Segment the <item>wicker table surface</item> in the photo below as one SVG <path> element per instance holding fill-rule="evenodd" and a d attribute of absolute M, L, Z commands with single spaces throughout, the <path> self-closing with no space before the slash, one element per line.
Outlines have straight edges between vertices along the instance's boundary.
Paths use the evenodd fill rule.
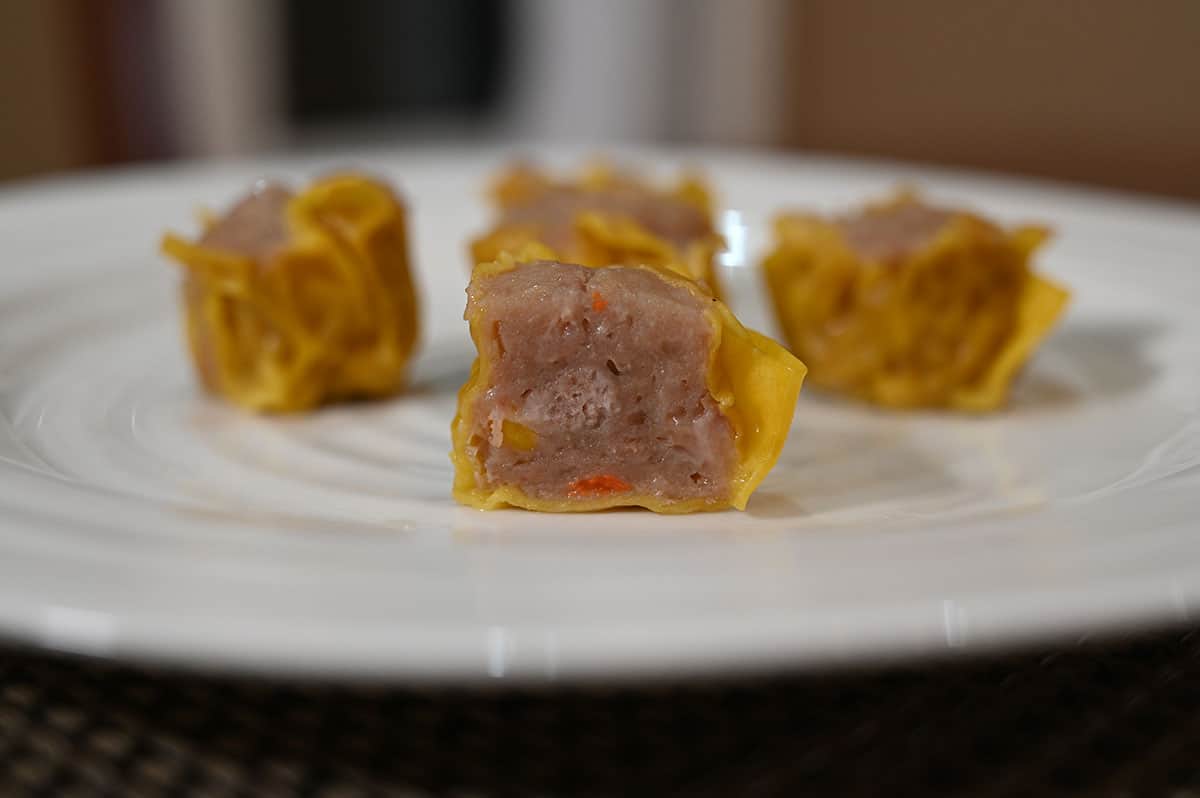
<path fill-rule="evenodd" d="M 985 659 L 886 666 L 867 671 L 814 673 L 672 685 L 474 691 L 323 687 L 160 672 L 14 650 L 0 651 L 0 796 L 181 796 L 668 795 L 724 796 L 817 795 L 1067 795 L 1200 797 L 1200 631 L 1174 632 L 1116 642 L 1092 642 Z"/>

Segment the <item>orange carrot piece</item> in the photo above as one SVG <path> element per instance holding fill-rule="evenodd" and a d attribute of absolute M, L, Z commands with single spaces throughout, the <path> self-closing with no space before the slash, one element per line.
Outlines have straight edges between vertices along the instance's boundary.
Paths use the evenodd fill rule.
<path fill-rule="evenodd" d="M 632 485 L 613 475 L 599 475 L 578 480 L 570 484 L 568 494 L 572 496 L 601 496 L 616 493 L 631 491 Z"/>
<path fill-rule="evenodd" d="M 596 312 L 603 312 L 607 307 L 608 304 L 599 291 L 592 291 L 592 309 Z"/>

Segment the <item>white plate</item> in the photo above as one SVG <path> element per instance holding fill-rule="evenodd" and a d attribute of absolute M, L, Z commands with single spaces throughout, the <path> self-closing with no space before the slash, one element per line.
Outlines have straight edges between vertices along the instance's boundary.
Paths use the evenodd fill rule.
<path fill-rule="evenodd" d="M 766 218 L 782 205 L 841 207 L 915 179 L 940 201 L 964 202 L 1006 220 L 1046 220 L 1059 228 L 1039 267 L 1075 289 L 1069 315 L 1027 372 L 1010 411 L 988 418 L 879 412 L 803 394 L 785 455 L 745 511 L 667 518 L 638 511 L 559 517 L 515 511 L 483 513 L 456 506 L 449 497 L 448 425 L 471 355 L 462 316 L 466 237 L 486 223 L 479 187 L 503 154 L 442 149 L 100 175 L 8 189 L 0 200 L 0 632 L 36 645 L 100 655 L 283 674 L 410 680 L 548 679 L 642 676 L 823 663 L 997 646 L 1047 636 L 1184 620 L 1200 606 L 1200 215 L 1196 208 L 1030 183 L 861 162 L 700 153 L 636 156 L 665 170 L 682 160 L 705 164 L 732 212 L 723 216 L 733 246 L 725 276 L 734 286 L 734 305 L 749 323 L 763 324 L 763 303 L 751 268 L 766 245 Z M 223 205 L 260 173 L 299 178 L 358 162 L 399 182 L 415 205 L 415 239 L 427 324 L 413 392 L 388 403 L 332 409 L 299 419 L 254 419 L 199 395 L 182 351 L 173 268 L 155 254 L 164 228 L 189 229 L 197 205 Z"/>

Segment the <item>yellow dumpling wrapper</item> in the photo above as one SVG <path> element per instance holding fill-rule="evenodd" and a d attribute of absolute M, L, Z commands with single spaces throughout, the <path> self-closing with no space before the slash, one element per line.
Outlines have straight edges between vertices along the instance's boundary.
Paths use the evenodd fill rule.
<path fill-rule="evenodd" d="M 1069 295 L 1064 288 L 1032 272 L 1030 255 L 1049 235 L 1043 227 L 1027 227 L 1005 230 L 971 213 L 934 211 L 943 216 L 920 219 L 929 210 L 910 194 L 902 194 L 859 215 L 882 214 L 898 220 L 905 215 L 931 227 L 928 234 L 893 250 L 877 243 L 854 246 L 846 225 L 827 218 L 804 215 L 782 215 L 775 220 L 776 247 L 764 260 L 764 275 L 774 310 L 791 350 L 811 368 L 811 380 L 822 388 L 892 408 L 938 407 L 977 412 L 997 409 L 1006 402 L 1012 381 L 1067 307 Z"/>
<path fill-rule="evenodd" d="M 452 444 L 451 459 L 455 469 L 453 497 L 464 505 L 487 510 L 510 506 L 545 512 L 582 512 L 625 506 L 639 506 L 661 513 L 684 513 L 746 507 L 748 499 L 775 464 L 788 436 L 797 400 L 807 367 L 775 341 L 742 325 L 724 303 L 712 297 L 705 289 L 670 268 L 653 264 L 633 264 L 618 267 L 647 271 L 706 300 L 703 311 L 712 330 L 707 361 L 706 386 L 733 430 L 736 460 L 728 495 L 717 500 L 704 499 L 673 500 L 651 495 L 628 493 L 587 497 L 540 498 L 529 495 L 513 484 L 483 485 L 480 478 L 481 465 L 469 452 L 468 442 L 474 423 L 472 414 L 479 399 L 490 388 L 492 365 L 484 355 L 486 338 L 494 331 L 478 315 L 466 315 L 472 338 L 479 352 L 468 379 L 459 392 L 457 411 L 451 426 Z M 504 254 L 497 261 L 476 265 L 473 280 L 517 269 L 523 263 L 552 259 L 550 250 L 533 244 L 514 255 Z M 529 431 L 519 431 L 516 448 L 532 448 Z M 507 442 L 510 431 L 506 421 L 503 433 Z"/>
<path fill-rule="evenodd" d="M 387 185 L 359 175 L 337 175 L 317 181 L 283 205 L 283 240 L 263 252 L 250 253 L 166 234 L 161 250 L 184 267 L 183 290 L 187 338 L 200 379 L 208 390 L 250 410 L 276 412 L 300 411 L 342 399 L 386 396 L 400 390 L 418 334 L 417 298 L 409 270 L 405 208 Z"/>
<path fill-rule="evenodd" d="M 700 177 L 686 174 L 672 187 L 660 188 L 604 165 L 594 165 L 575 180 L 558 181 L 529 166 L 516 166 L 497 179 L 490 194 L 502 217 L 489 232 L 471 242 L 472 263 L 493 262 L 504 253 L 519 252 L 526 244 L 537 243 L 549 249 L 557 260 L 588 266 L 639 263 L 650 263 L 669 268 L 700 283 L 718 297 L 721 290 L 715 274 L 714 258 L 726 245 L 713 226 L 711 191 Z M 674 204 L 695 214 L 698 224 L 686 240 L 673 240 L 654 231 L 641 214 L 656 203 Z M 554 203 L 556 197 L 568 206 L 550 214 L 553 218 L 523 218 L 514 210 L 544 202 Z M 622 198 L 642 207 L 640 211 L 624 206 Z"/>

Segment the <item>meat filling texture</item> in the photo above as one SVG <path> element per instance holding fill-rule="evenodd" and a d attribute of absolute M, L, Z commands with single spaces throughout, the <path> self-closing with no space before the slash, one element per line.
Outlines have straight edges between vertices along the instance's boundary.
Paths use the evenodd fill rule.
<path fill-rule="evenodd" d="M 861 257 L 885 261 L 900 259 L 928 243 L 955 216 L 952 212 L 915 202 L 903 202 L 865 210 L 839 219 L 837 223 L 849 246 Z"/>
<path fill-rule="evenodd" d="M 198 244 L 203 246 L 264 260 L 277 248 L 288 241 L 285 208 L 294 195 L 288 188 L 278 183 L 265 182 L 242 199 L 205 231 Z"/>
<path fill-rule="evenodd" d="M 709 392 L 706 379 L 712 332 L 704 300 L 648 271 L 620 267 L 595 269 L 542 261 L 474 281 L 468 291 L 468 316 L 478 313 L 490 335 L 481 354 L 490 364 L 490 386 L 475 405 L 469 451 L 479 464 L 481 485 L 514 484 L 529 496 L 543 498 L 608 495 L 625 492 L 671 499 L 726 498 L 736 457 L 732 428 Z"/>
<path fill-rule="evenodd" d="M 626 216 L 637 222 L 650 232 L 682 248 L 692 241 L 703 238 L 711 232 L 708 220 L 703 212 L 684 201 L 658 195 L 636 186 L 620 185 L 602 189 L 585 189 L 569 186 L 551 187 L 526 202 L 509 207 L 504 214 L 500 224 L 538 224 L 545 243 L 555 249 L 568 248 L 574 234 L 574 222 L 579 213 L 588 211 Z"/>

